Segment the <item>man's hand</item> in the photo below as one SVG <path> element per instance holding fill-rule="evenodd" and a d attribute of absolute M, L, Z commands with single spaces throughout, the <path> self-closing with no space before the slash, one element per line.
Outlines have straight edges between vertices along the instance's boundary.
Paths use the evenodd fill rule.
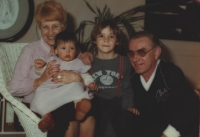
<path fill-rule="evenodd" d="M 198 77 L 199 80 L 197 86 L 195 90 L 195 92 L 198 96 L 200 100 L 200 74 Z"/>
<path fill-rule="evenodd" d="M 198 95 L 199 100 L 200 98 L 200 90 L 197 89 L 193 91 Z"/>
<path fill-rule="evenodd" d="M 140 115 L 140 112 L 135 108 L 130 108 L 127 110 L 137 115 Z"/>

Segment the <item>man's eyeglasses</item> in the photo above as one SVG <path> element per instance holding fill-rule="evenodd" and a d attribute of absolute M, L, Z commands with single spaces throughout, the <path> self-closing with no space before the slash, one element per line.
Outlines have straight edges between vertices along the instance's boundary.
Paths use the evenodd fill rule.
<path fill-rule="evenodd" d="M 128 57 L 134 57 L 135 55 L 136 54 L 141 57 L 145 57 L 147 53 L 154 49 L 155 48 L 157 47 L 153 47 L 153 48 L 147 51 L 145 51 L 142 49 L 140 49 L 136 51 L 128 51 L 127 53 Z"/>

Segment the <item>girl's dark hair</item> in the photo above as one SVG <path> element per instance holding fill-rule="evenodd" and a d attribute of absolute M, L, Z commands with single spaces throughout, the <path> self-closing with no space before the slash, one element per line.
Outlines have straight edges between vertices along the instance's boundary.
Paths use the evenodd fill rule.
<path fill-rule="evenodd" d="M 79 44 L 76 36 L 73 32 L 67 31 L 63 31 L 58 34 L 57 35 L 55 40 L 54 49 L 56 49 L 58 45 L 62 43 L 73 42 L 76 48 L 77 52 L 76 56 L 77 55 L 78 55 L 80 51 Z"/>
<path fill-rule="evenodd" d="M 91 51 L 95 56 L 97 53 L 97 47 L 95 43 L 93 42 L 95 42 L 98 35 L 102 33 L 101 32 L 104 28 L 109 27 L 110 27 L 110 28 L 115 36 L 116 36 L 117 42 L 118 44 L 115 46 L 114 51 L 117 52 L 118 52 L 121 47 L 119 46 L 121 46 L 121 42 L 122 36 L 121 31 L 117 25 L 113 20 L 104 20 L 96 24 L 93 28 L 91 35 L 92 44 L 90 48 L 89 47 L 89 51 Z"/>

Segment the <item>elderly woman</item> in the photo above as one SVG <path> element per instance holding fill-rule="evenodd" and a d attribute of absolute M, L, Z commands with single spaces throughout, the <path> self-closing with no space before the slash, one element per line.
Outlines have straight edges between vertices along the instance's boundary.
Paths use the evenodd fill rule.
<path fill-rule="evenodd" d="M 76 73 L 69 71 L 59 71 L 59 65 L 52 61 L 48 63 L 44 73 L 40 76 L 36 74 L 31 74 L 30 71 L 34 64 L 34 60 L 41 56 L 45 57 L 50 55 L 54 53 L 54 49 L 53 47 L 55 40 L 57 34 L 62 31 L 66 28 L 66 20 L 67 18 L 66 11 L 61 4 L 55 1 L 51 0 L 52 1 L 46 1 L 36 6 L 35 18 L 36 22 L 40 29 L 42 37 L 39 41 L 33 42 L 24 47 L 17 61 L 13 77 L 8 87 L 10 92 L 14 96 L 19 96 L 17 97 L 24 96 L 23 101 L 28 107 L 34 95 L 34 92 L 37 88 L 39 86 L 46 81 L 51 78 L 53 82 L 57 83 L 60 82 L 64 83 L 77 82 L 82 82 L 82 78 Z M 78 136 L 80 137 L 84 136 L 91 137 L 93 136 L 95 122 L 93 116 L 88 116 L 85 121 L 79 124 L 75 119 L 75 112 L 74 103 L 69 103 L 57 109 L 52 112 L 52 116 L 55 123 L 55 127 L 51 130 L 48 131 L 48 137 L 74 137 Z M 59 82 L 58 80 L 58 76 L 61 76 L 62 78 Z"/>

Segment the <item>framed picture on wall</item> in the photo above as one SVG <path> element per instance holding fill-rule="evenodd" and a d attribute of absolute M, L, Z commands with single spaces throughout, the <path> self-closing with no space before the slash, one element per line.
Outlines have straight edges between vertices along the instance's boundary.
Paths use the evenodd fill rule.
<path fill-rule="evenodd" d="M 193 1 L 185 0 L 146 0 L 146 5 L 151 5 L 146 9 L 145 14 L 145 18 L 144 25 L 145 29 L 150 31 L 152 32 L 160 38 L 162 39 L 181 40 L 196 41 L 200 41 L 200 4 L 192 0 Z"/>
<path fill-rule="evenodd" d="M 26 33 L 30 26 L 32 22 L 34 14 L 34 5 L 33 0 L 0 0 L 0 42 L 13 42 L 17 40 L 23 36 Z"/>

